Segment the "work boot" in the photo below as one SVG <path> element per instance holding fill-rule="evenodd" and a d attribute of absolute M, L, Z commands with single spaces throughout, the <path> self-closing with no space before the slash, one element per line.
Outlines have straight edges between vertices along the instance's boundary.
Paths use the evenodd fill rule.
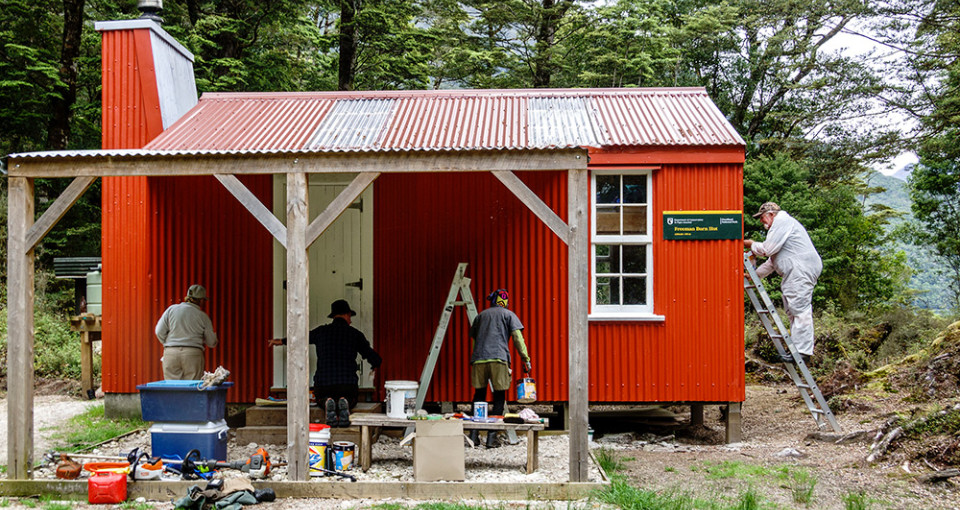
<path fill-rule="evenodd" d="M 475 447 L 479 446 L 479 430 L 474 429 L 469 431 L 469 438 L 471 441 L 473 446 Z"/>
<path fill-rule="evenodd" d="M 488 448 L 497 448 L 501 446 L 498 437 L 498 433 L 495 431 L 490 431 L 487 433 L 486 446 Z"/>
<path fill-rule="evenodd" d="M 337 412 L 337 405 L 333 398 L 327 398 L 325 402 L 326 420 L 326 424 L 332 428 L 335 427 L 339 427 Z"/>
<path fill-rule="evenodd" d="M 350 427 L 350 408 L 349 403 L 347 399 L 343 397 L 338 399 L 339 415 L 339 427 Z"/>

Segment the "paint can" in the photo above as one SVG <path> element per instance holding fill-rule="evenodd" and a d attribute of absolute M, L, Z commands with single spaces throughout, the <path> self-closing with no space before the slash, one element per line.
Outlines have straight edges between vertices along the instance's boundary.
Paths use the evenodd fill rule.
<path fill-rule="evenodd" d="M 484 402 L 473 402 L 474 412 L 474 419 L 486 419 L 488 416 L 488 403 L 484 401 Z"/>
<path fill-rule="evenodd" d="M 395 380 L 397 381 L 385 381 L 386 399 L 386 411 L 387 417 L 403 419 L 414 415 L 416 411 L 416 400 L 419 383 L 412 381 Z"/>
<path fill-rule="evenodd" d="M 355 446 L 354 442 L 344 441 L 333 442 L 333 456 L 334 470 L 339 471 L 349 470 L 352 466 L 355 453 Z"/>
<path fill-rule="evenodd" d="M 310 424 L 310 428 L 308 446 L 308 461 L 310 476 L 324 476 L 325 474 L 322 470 L 327 469 L 326 464 L 326 456 L 327 450 L 330 440 L 330 426 L 323 424 Z"/>
<path fill-rule="evenodd" d="M 526 378 L 521 378 L 516 381 L 516 395 L 518 403 L 526 404 L 535 402 L 537 400 L 536 383 L 534 378 Z"/>

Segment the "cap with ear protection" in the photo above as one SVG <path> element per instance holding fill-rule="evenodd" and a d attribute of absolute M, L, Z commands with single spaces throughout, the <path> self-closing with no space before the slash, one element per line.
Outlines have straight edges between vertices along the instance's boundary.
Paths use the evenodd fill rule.
<path fill-rule="evenodd" d="M 485 298 L 492 303 L 491 304 L 503 307 L 507 307 L 509 299 L 509 293 L 504 289 L 498 289 Z"/>

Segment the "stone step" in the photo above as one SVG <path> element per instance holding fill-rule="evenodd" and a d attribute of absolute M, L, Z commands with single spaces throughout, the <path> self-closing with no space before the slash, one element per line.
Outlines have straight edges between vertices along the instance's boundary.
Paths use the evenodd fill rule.
<path fill-rule="evenodd" d="M 246 426 L 280 426 L 286 427 L 287 421 L 286 406 L 255 406 L 248 408 L 245 412 L 245 422 Z M 378 402 L 360 402 L 350 411 L 353 413 L 382 413 L 382 403 Z M 310 422 L 315 423 L 325 423 L 325 411 L 319 407 L 310 407 Z"/>
<path fill-rule="evenodd" d="M 247 426 L 236 430 L 236 441 L 238 445 L 246 445 L 251 443 L 260 444 L 270 444 L 283 445 L 287 444 L 287 431 L 286 426 Z M 349 441 L 359 445 L 361 434 L 360 427 L 351 426 L 346 428 L 335 428 L 331 429 L 331 441 Z"/>

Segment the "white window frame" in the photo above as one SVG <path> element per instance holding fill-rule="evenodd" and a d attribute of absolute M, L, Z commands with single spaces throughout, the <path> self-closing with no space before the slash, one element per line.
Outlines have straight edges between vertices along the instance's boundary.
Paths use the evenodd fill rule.
<path fill-rule="evenodd" d="M 590 180 L 591 233 L 590 246 L 591 300 L 591 312 L 589 318 L 593 320 L 644 320 L 663 321 L 663 316 L 654 315 L 653 270 L 654 266 L 653 253 L 653 207 L 652 178 L 655 168 L 619 168 L 613 169 L 592 170 Z M 597 235 L 597 208 L 612 204 L 597 204 L 597 195 L 596 188 L 597 176 L 609 176 L 644 175 L 646 179 L 646 215 L 647 233 L 643 235 Z M 622 276 L 642 276 L 646 278 L 646 305 L 606 305 L 597 303 L 597 264 L 596 245 L 646 245 L 646 273 L 617 273 Z M 619 291 L 623 292 L 621 284 Z"/>

